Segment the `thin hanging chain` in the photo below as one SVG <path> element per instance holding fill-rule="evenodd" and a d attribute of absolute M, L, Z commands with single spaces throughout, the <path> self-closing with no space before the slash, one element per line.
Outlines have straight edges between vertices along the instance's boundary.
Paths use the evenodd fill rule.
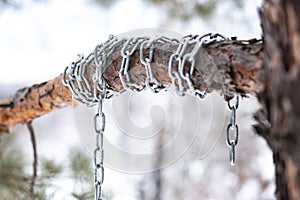
<path fill-rule="evenodd" d="M 104 180 L 104 155 L 103 136 L 105 128 L 105 115 L 103 111 L 103 100 L 105 99 L 106 95 L 106 84 L 105 80 L 102 80 L 103 86 L 103 92 L 100 96 L 99 94 L 97 112 L 94 117 L 94 129 L 96 133 L 96 147 L 94 151 L 93 157 L 94 169 L 94 180 L 95 190 L 94 199 L 97 200 L 102 200 L 102 187 Z M 97 158 L 99 154 L 100 159 L 98 160 Z"/>
<path fill-rule="evenodd" d="M 231 104 L 229 100 L 228 103 L 228 107 L 231 112 L 230 122 L 227 127 L 226 132 L 226 142 L 229 148 L 230 162 L 232 166 L 235 165 L 235 150 L 237 143 L 238 145 L 239 133 L 239 128 L 237 123 L 236 122 L 236 110 L 238 109 L 239 103 L 239 97 L 240 96 L 236 95 L 235 102 Z"/>
<path fill-rule="evenodd" d="M 95 49 L 94 54 L 94 58 L 96 66 L 96 71 L 93 77 L 94 84 L 94 88 L 93 93 L 94 99 L 98 104 L 97 111 L 94 117 L 94 128 L 96 135 L 96 145 L 93 156 L 94 170 L 94 181 L 95 189 L 94 200 L 102 200 L 102 187 L 104 180 L 104 155 L 103 136 L 105 129 L 105 115 L 103 111 L 103 102 L 107 97 L 107 84 L 103 76 L 104 67 L 106 66 L 106 61 L 107 59 L 118 45 L 122 44 L 123 41 L 119 41 L 116 37 L 111 35 L 107 41 L 103 44 L 98 45 Z M 100 158 L 98 161 L 97 156 L 98 154 Z M 103 93 L 98 93 L 101 91 Z"/>

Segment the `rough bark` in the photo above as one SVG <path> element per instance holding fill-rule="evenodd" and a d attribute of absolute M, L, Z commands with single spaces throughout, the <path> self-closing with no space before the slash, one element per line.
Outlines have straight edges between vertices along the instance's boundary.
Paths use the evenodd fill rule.
<path fill-rule="evenodd" d="M 261 10 L 261 15 L 264 40 L 264 58 L 265 72 L 267 83 L 264 91 L 258 94 L 259 99 L 262 105 L 262 110 L 256 115 L 259 123 L 256 127 L 257 132 L 265 138 L 272 150 L 275 165 L 276 177 L 276 195 L 277 199 L 286 200 L 293 200 L 300 199 L 300 123 L 300 106 L 297 105 L 300 101 L 300 35 L 300 3 L 294 0 L 266 0 Z"/>
<path fill-rule="evenodd" d="M 25 123 L 29 122 L 38 117 L 48 113 L 52 111 L 66 106 L 71 104 L 72 100 L 72 96 L 71 92 L 68 87 L 64 86 L 62 83 L 61 75 L 52 80 L 18 90 L 13 96 L 1 101 L 0 104 L 0 132 L 8 132 L 9 127 L 16 124 L 21 123 Z"/>
<path fill-rule="evenodd" d="M 263 63 L 262 56 L 263 44 L 254 38 L 253 40 L 245 41 L 234 40 L 218 42 L 213 43 L 204 47 L 208 54 L 213 60 L 217 67 L 222 73 L 222 79 L 226 85 L 228 91 L 245 95 L 251 93 L 255 94 L 262 90 L 264 85 L 263 72 Z M 72 99 L 71 90 L 62 84 L 61 75 L 51 80 L 31 87 L 20 89 L 16 94 L 9 98 L 0 102 L 0 131 L 8 131 L 9 127 L 19 123 L 26 123 L 53 110 L 61 108 L 71 104 Z M 153 64 L 153 73 L 158 77 L 159 81 L 165 85 L 171 84 L 171 80 L 168 75 L 168 57 L 171 52 L 158 51 L 155 56 L 157 58 Z M 104 77 L 111 88 L 117 91 L 123 90 L 119 77 L 118 72 L 121 60 L 121 57 L 117 57 L 110 65 L 104 73 Z M 139 61 L 139 51 L 137 51 L 130 60 L 130 74 L 138 79 L 133 81 L 143 85 L 145 79 L 145 70 Z M 95 63 L 92 62 L 88 68 L 88 79 L 92 80 Z M 197 73 L 192 79 L 195 83 L 195 87 L 199 89 L 205 87 L 197 78 Z M 216 88 L 210 88 L 211 91 Z"/>

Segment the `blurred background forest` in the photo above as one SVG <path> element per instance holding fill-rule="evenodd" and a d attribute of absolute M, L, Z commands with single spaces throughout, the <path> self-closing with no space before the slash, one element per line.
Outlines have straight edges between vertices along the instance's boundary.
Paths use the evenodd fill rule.
<path fill-rule="evenodd" d="M 164 28 L 183 34 L 204 34 L 210 32 L 216 32 L 229 36 L 236 36 L 240 39 L 261 38 L 261 32 L 257 9 L 262 4 L 260 0 L 251 1 L 241 0 L 193 0 L 189 1 L 177 0 L 84 0 L 63 1 L 58 0 L 0 0 L 0 53 L 1 57 L 0 88 L 0 98 L 3 99 L 12 94 L 19 88 L 46 81 L 60 74 L 66 65 L 75 60 L 78 53 L 90 53 L 96 45 L 106 40 L 109 34 L 117 35 L 132 30 L 143 28 Z M 240 139 L 237 149 L 237 164 L 232 168 L 229 163 L 228 148 L 225 141 L 225 131 L 229 117 L 226 103 L 219 94 L 214 93 L 204 100 L 198 100 L 192 97 L 179 98 L 173 95 L 155 94 L 144 92 L 140 94 L 122 95 L 115 100 L 110 100 L 105 103 L 105 110 L 108 126 L 105 133 L 109 140 L 129 151 L 140 151 L 145 147 L 143 143 L 137 144 L 126 137 L 118 113 L 130 113 L 127 119 L 143 127 L 151 122 L 151 108 L 158 105 L 163 109 L 167 122 L 159 139 L 151 141 L 156 149 L 170 141 L 169 134 L 177 131 L 177 120 L 181 110 L 186 121 L 184 122 L 186 138 L 196 137 L 192 124 L 195 117 L 199 121 L 196 138 L 186 153 L 168 167 L 146 174 L 138 174 L 123 173 L 107 167 L 105 171 L 104 193 L 105 199 L 118 200 L 161 200 L 167 199 L 182 200 L 207 199 L 211 200 L 226 199 L 274 199 L 274 173 L 272 155 L 267 145 L 253 130 L 251 126 L 255 123 L 252 116 L 259 106 L 255 97 L 243 98 L 238 111 L 238 123 L 240 127 Z M 37 140 L 38 164 L 37 177 L 35 181 L 34 199 L 93 199 L 93 180 L 92 155 L 89 148 L 85 145 L 82 133 L 78 133 L 73 109 L 69 107 L 54 112 L 37 119 L 32 123 Z M 25 125 L 18 125 L 11 128 L 11 134 L 0 134 L 0 195 L 2 199 L 32 199 L 31 188 L 33 153 L 29 131 Z M 150 162 L 155 166 L 165 158 L 163 156 Z M 116 110 L 116 104 L 122 104 L 125 110 Z"/>

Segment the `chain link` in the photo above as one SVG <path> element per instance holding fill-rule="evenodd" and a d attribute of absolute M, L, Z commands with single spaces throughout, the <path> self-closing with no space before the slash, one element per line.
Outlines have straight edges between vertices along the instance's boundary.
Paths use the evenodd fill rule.
<path fill-rule="evenodd" d="M 140 51 L 140 59 L 141 63 L 145 66 L 146 74 L 147 76 L 145 82 L 146 87 L 150 89 L 152 92 L 157 93 L 162 89 L 164 88 L 164 86 L 160 84 L 156 77 L 153 75 L 152 71 L 151 62 L 153 61 L 154 49 L 154 44 L 157 43 L 163 44 L 172 40 L 168 40 L 166 37 L 162 36 L 159 36 L 155 38 L 154 39 L 145 41 L 141 44 Z M 145 53 L 148 48 L 148 56 L 145 56 L 146 53 Z"/>
<path fill-rule="evenodd" d="M 189 91 L 200 98 L 204 98 L 206 94 L 206 91 L 202 91 L 194 88 L 193 84 L 190 78 L 194 74 L 195 62 L 195 57 L 202 45 L 202 41 L 200 40 L 203 38 L 197 35 L 189 35 L 183 38 L 184 42 L 185 43 L 191 46 L 193 46 L 191 51 L 189 53 L 185 53 L 185 54 L 181 59 L 180 74 L 182 78 L 186 81 L 189 87 Z M 186 66 L 186 62 L 189 62 L 190 64 L 190 68 L 187 73 L 184 74 L 185 66 Z"/>
<path fill-rule="evenodd" d="M 176 54 L 172 54 L 170 58 L 168 68 L 168 72 L 172 82 L 172 84 L 175 89 L 176 93 L 180 96 L 185 96 L 186 92 L 186 90 L 183 85 L 182 80 L 178 72 L 179 70 L 180 63 L 180 59 L 177 58 L 180 57 Z M 177 69 L 176 70 L 176 66 L 173 65 L 174 60 L 178 62 L 177 67 Z"/>
<path fill-rule="evenodd" d="M 131 38 L 127 39 L 127 40 L 123 46 L 122 50 L 121 48 L 122 63 L 120 68 L 119 75 L 122 85 L 124 89 L 128 89 L 139 92 L 143 90 L 145 87 L 146 86 L 142 86 L 135 84 L 137 83 L 133 83 L 131 79 L 128 70 L 129 72 L 129 64 L 130 58 L 135 52 L 138 48 L 141 43 L 150 38 L 144 37 L 138 37 L 136 38 Z M 124 77 L 125 75 L 126 79 L 125 81 Z"/>
<path fill-rule="evenodd" d="M 94 117 L 94 129 L 96 133 L 96 147 L 94 151 L 93 157 L 94 165 L 94 175 L 95 193 L 94 198 L 95 196 L 95 200 L 102 200 L 102 187 L 104 180 L 104 155 L 103 136 L 105 128 L 105 115 L 103 111 L 103 100 L 105 99 L 106 93 L 106 83 L 104 79 L 102 79 L 103 86 L 102 90 L 102 94 L 98 96 L 98 107 L 97 112 Z M 98 162 L 97 157 L 101 157 L 99 161 Z M 101 155 L 99 156 L 96 155 Z"/>
<path fill-rule="evenodd" d="M 239 103 L 239 97 L 240 96 L 236 95 L 235 101 L 236 102 L 231 105 L 230 101 L 228 101 L 228 107 L 231 112 L 230 122 L 229 123 L 226 130 L 226 142 L 230 149 L 229 151 L 230 157 L 230 162 L 232 166 L 235 165 L 235 148 L 238 143 L 239 135 L 239 128 L 236 122 L 236 110 L 238 109 Z"/>

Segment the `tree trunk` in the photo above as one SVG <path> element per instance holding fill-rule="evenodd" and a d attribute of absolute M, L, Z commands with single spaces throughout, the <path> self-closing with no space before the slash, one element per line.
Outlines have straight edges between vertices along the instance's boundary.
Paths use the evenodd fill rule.
<path fill-rule="evenodd" d="M 300 198 L 300 117 L 300 107 L 298 104 L 300 101 L 300 79 L 299 75 L 300 65 L 300 4 L 295 0 L 266 0 L 260 12 L 261 16 L 264 39 L 264 60 L 266 81 L 267 83 L 264 91 L 258 94 L 259 99 L 262 105 L 262 110 L 258 113 L 256 117 L 260 123 L 256 127 L 257 132 L 266 139 L 273 152 L 276 175 L 276 195 L 277 199 L 288 200 L 299 200 Z"/>

